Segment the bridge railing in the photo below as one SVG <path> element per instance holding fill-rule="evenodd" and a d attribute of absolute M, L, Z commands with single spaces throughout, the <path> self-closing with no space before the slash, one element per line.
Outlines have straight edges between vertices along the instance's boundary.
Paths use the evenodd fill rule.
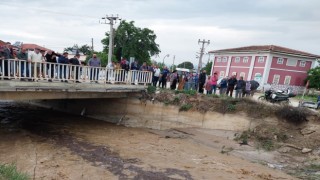
<path fill-rule="evenodd" d="M 132 70 L 127 71 L 123 69 L 112 69 L 104 67 L 93 67 L 81 65 L 76 65 L 56 63 L 42 62 L 27 62 L 26 60 L 10 59 L 5 60 L 0 60 L 0 79 L 19 79 L 23 81 L 38 81 L 45 80 L 50 81 L 72 82 L 76 83 L 81 82 L 112 83 L 140 84 L 146 85 L 152 83 L 152 72 L 148 71 L 144 71 Z"/>

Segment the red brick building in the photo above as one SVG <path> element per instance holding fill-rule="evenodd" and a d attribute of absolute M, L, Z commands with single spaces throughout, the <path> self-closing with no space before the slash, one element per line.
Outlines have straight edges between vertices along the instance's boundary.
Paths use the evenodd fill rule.
<path fill-rule="evenodd" d="M 260 82 L 261 85 L 270 84 L 292 86 L 303 86 L 305 78 L 307 77 L 307 71 L 315 66 L 317 59 L 320 59 L 320 56 L 301 51 L 273 45 L 265 45 L 261 46 L 252 46 L 228 49 L 216 50 L 208 52 L 214 55 L 212 70 L 211 72 L 217 72 L 220 77 L 230 76 L 236 74 L 238 79 L 241 75 L 245 80 L 250 80 L 254 79 Z"/>

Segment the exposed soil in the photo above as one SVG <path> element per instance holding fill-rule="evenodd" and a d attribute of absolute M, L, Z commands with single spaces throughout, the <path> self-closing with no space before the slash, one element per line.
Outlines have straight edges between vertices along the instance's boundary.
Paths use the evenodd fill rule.
<path fill-rule="evenodd" d="M 0 103 L 0 163 L 16 163 L 19 170 L 26 172 L 34 179 L 294 179 L 293 177 L 285 174 L 281 171 L 266 167 L 259 162 L 255 163 L 239 158 L 243 152 L 251 152 L 260 153 L 250 146 L 242 146 L 232 139 L 234 132 L 206 130 L 202 129 L 182 129 L 163 131 L 123 127 L 83 117 L 69 115 L 48 110 L 22 106 L 12 103 Z"/>

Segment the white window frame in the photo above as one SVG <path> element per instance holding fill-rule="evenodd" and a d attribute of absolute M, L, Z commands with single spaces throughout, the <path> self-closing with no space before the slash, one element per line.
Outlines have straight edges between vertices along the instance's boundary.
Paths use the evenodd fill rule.
<path fill-rule="evenodd" d="M 306 61 L 300 61 L 299 66 L 301 67 L 305 67 L 306 65 Z"/>
<path fill-rule="evenodd" d="M 248 63 L 248 59 L 250 59 L 248 57 L 244 57 L 243 59 L 243 63 Z"/>
<path fill-rule="evenodd" d="M 232 76 L 237 75 L 237 72 L 232 72 Z"/>
<path fill-rule="evenodd" d="M 280 75 L 278 74 L 274 74 L 274 75 L 273 79 L 272 84 L 279 84 L 280 79 Z"/>
<path fill-rule="evenodd" d="M 241 78 L 242 76 L 245 80 L 245 72 L 241 72 L 240 75 Z"/>
<path fill-rule="evenodd" d="M 223 57 L 222 62 L 227 62 L 228 60 L 228 58 L 227 57 Z"/>
<path fill-rule="evenodd" d="M 297 66 L 297 60 L 293 59 L 287 59 L 287 61 L 286 66 L 290 66 L 294 67 Z M 290 64 L 290 62 L 296 62 L 294 64 Z"/>
<path fill-rule="evenodd" d="M 221 57 L 217 57 L 217 62 L 221 62 Z"/>
<path fill-rule="evenodd" d="M 283 64 L 284 59 L 282 58 L 278 58 L 277 60 L 277 64 Z"/>
<path fill-rule="evenodd" d="M 235 58 L 234 62 L 237 63 L 241 62 L 240 61 L 240 57 L 235 57 Z"/>
<path fill-rule="evenodd" d="M 291 80 L 291 76 L 285 76 L 284 83 L 284 85 L 290 85 Z"/>
<path fill-rule="evenodd" d="M 218 77 L 224 77 L 225 76 L 225 72 L 224 71 L 220 71 L 220 76 Z"/>
<path fill-rule="evenodd" d="M 262 56 L 261 55 L 258 59 L 258 63 L 264 63 L 264 57 Z"/>

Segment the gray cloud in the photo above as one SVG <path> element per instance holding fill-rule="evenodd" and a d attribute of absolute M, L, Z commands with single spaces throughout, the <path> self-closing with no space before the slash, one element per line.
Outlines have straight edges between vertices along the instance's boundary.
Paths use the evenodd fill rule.
<path fill-rule="evenodd" d="M 80 1 L 66 0 L 61 1 L 49 0 L 44 1 L 36 0 L 30 0 L 26 2 L 21 0 L 14 0 L 6 2 L 0 2 L 0 16 L 4 19 L 0 26 L 1 39 L 8 41 L 20 41 L 42 45 L 60 51 L 65 47 L 75 44 L 90 44 L 90 40 L 94 37 L 95 47 L 99 51 L 103 48 L 100 42 L 109 27 L 98 23 L 100 18 L 108 14 L 119 14 L 122 18 L 135 21 L 137 26 L 151 28 L 157 35 L 157 40 L 162 51 L 158 60 L 161 61 L 165 54 L 171 54 L 170 58 L 167 58 L 167 64 L 171 63 L 173 55 L 176 55 L 176 62 L 181 62 L 185 60 L 196 62 L 195 55 L 200 47 L 197 43 L 198 39 L 210 39 L 212 43 L 205 50 L 229 48 L 248 45 L 269 44 L 274 44 L 318 54 L 320 54 L 318 46 L 320 39 L 320 13 L 319 9 L 320 1 L 316 0 L 301 1 L 297 0 L 266 0 L 262 1 L 252 0 L 226 0 L 222 1 L 214 0 L 124 0 L 113 1 L 85 0 Z"/>

